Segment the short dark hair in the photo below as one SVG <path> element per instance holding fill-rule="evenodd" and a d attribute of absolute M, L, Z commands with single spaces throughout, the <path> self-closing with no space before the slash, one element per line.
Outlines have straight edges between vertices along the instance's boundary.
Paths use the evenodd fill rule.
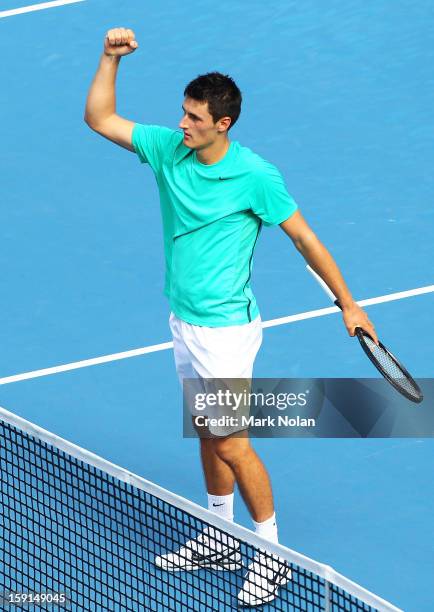
<path fill-rule="evenodd" d="M 184 95 L 200 102 L 208 102 L 208 109 L 215 123 L 220 119 L 226 116 L 231 117 L 231 123 L 228 130 L 235 124 L 240 114 L 241 110 L 242 95 L 234 80 L 230 76 L 222 74 L 218 72 L 210 72 L 203 75 L 199 75 L 187 85 L 184 91 Z"/>

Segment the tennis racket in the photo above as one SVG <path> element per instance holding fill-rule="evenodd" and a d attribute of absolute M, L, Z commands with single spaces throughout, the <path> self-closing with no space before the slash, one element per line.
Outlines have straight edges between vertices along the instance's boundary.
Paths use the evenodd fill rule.
<path fill-rule="evenodd" d="M 408 399 L 416 403 L 420 403 L 423 399 L 423 395 L 420 388 L 404 366 L 398 360 L 380 341 L 378 347 L 369 334 L 358 326 L 355 331 L 357 337 L 364 352 L 373 364 L 387 381 L 399 392 Z M 319 275 L 308 265 L 307 268 L 336 306 L 342 310 L 341 305 L 327 285 Z"/>

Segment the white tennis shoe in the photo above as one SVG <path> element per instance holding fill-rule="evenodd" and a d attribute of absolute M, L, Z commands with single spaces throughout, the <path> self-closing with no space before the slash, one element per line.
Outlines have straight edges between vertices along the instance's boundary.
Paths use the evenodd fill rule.
<path fill-rule="evenodd" d="M 258 552 L 250 564 L 241 590 L 238 595 L 238 601 L 240 606 L 247 606 L 252 607 L 267 603 L 275 599 L 278 594 L 279 587 L 286 585 L 292 576 L 290 568 L 286 561 L 274 554 L 270 555 L 262 552 Z"/>

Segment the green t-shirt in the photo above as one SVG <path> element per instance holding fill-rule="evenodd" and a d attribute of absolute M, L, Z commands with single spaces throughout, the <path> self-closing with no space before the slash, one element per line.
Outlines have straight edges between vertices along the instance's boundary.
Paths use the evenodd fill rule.
<path fill-rule="evenodd" d="M 262 226 L 279 224 L 291 216 L 298 207 L 287 191 L 282 177 L 276 167 L 237 142 L 232 140 L 226 155 L 215 164 L 206 165 L 199 162 L 195 151 L 183 144 L 183 133 L 162 126 L 135 124 L 132 139 L 133 146 L 142 163 L 149 163 L 153 171 L 159 188 L 164 237 L 166 268 L 165 293 L 168 297 L 172 311 L 182 320 L 197 325 L 216 327 L 247 323 L 256 318 L 259 312 L 250 284 L 254 248 Z"/>

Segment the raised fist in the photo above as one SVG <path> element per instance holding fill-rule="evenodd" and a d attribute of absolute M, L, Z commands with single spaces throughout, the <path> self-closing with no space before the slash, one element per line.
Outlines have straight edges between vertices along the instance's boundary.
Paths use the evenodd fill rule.
<path fill-rule="evenodd" d="M 104 42 L 104 54 L 111 56 L 123 56 L 132 53 L 138 48 L 138 44 L 135 39 L 135 34 L 131 29 L 121 28 L 114 28 L 107 32 Z"/>

